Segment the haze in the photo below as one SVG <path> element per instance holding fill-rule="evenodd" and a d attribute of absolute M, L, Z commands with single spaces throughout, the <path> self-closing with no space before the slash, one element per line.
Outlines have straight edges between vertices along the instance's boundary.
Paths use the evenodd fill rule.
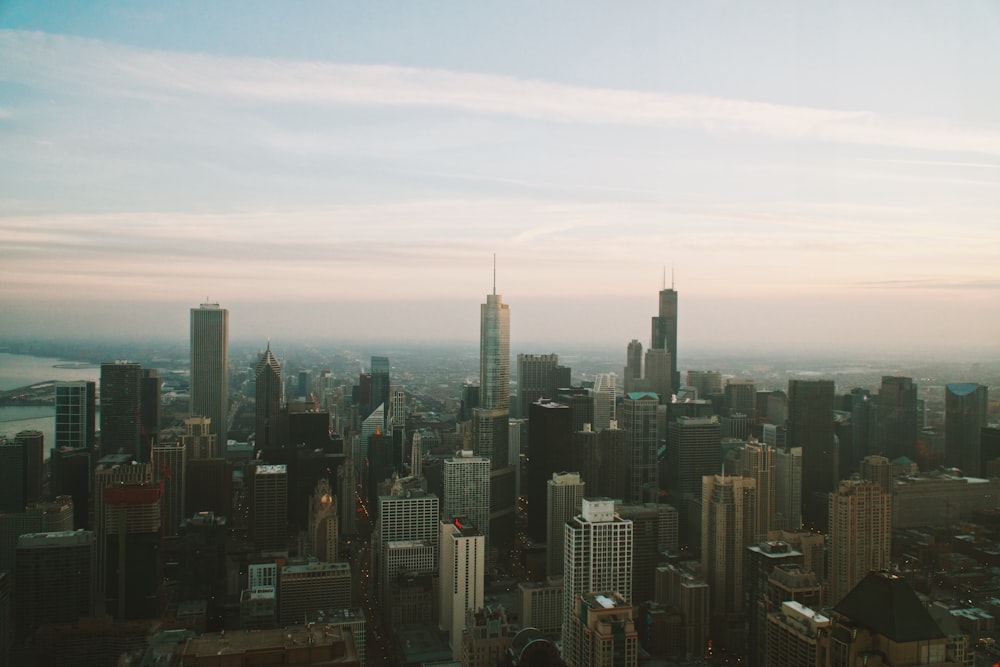
<path fill-rule="evenodd" d="M 274 338 L 478 341 L 478 305 L 493 288 L 492 255 L 497 254 L 497 290 L 511 306 L 512 348 L 559 343 L 618 345 L 647 338 L 658 291 L 672 270 L 680 296 L 680 348 L 858 350 L 995 356 L 1000 347 L 1000 227 L 995 223 L 1000 204 L 1000 9 L 994 2 L 684 3 L 620 3 L 303 3 L 247 7 L 244 3 L 6 2 L 0 13 L 0 337 L 187 336 L 187 310 L 208 298 L 230 309 L 235 340 Z"/>

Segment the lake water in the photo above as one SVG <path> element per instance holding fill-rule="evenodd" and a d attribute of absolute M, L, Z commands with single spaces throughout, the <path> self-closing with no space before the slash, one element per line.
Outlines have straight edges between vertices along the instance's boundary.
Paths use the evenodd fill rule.
<path fill-rule="evenodd" d="M 79 364 L 73 361 L 4 353 L 0 353 L 0 389 L 4 391 L 51 381 L 92 381 L 99 382 L 100 370 L 99 365 Z M 55 429 L 54 406 L 0 406 L 0 434 L 13 438 L 16 433 L 25 430 L 37 430 L 43 433 L 47 454 L 55 442 Z"/>

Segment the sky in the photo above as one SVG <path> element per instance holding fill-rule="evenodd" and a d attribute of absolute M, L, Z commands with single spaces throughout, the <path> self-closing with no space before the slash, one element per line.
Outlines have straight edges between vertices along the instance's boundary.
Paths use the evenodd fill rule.
<path fill-rule="evenodd" d="M 480 305 L 494 286 L 511 308 L 511 351 L 558 351 L 560 343 L 625 347 L 632 337 L 648 343 L 659 288 L 672 283 L 679 292 L 679 356 L 684 349 L 861 351 L 1000 356 L 1000 5 L 995 2 L 683 2 L 679 1 L 567 2 L 108 2 L 0 0 L 0 337 L 188 336 L 188 309 L 208 299 L 229 308 L 233 339 L 476 341 Z"/>

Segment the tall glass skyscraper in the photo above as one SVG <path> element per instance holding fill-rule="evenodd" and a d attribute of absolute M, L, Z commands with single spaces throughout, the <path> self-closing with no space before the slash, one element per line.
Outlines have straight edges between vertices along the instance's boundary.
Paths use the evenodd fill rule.
<path fill-rule="evenodd" d="M 256 381 L 255 396 L 255 451 L 270 447 L 276 447 L 280 444 L 278 435 L 279 414 L 282 391 L 280 365 L 271 351 L 269 342 L 267 348 L 261 356 L 256 367 L 255 377 Z"/>
<path fill-rule="evenodd" d="M 92 451 L 95 445 L 96 421 L 96 383 L 91 381 L 69 381 L 67 382 L 57 382 L 55 386 L 55 403 L 56 413 L 55 432 L 55 448 L 67 447 L 74 449 L 84 449 Z"/>
<path fill-rule="evenodd" d="M 191 414 L 210 418 L 210 432 L 217 435 L 220 448 L 224 455 L 227 438 L 228 416 L 228 310 L 220 308 L 218 303 L 202 303 L 199 308 L 190 310 L 190 410 Z"/>
<path fill-rule="evenodd" d="M 501 295 L 494 293 L 487 296 L 487 302 L 481 305 L 480 407 L 484 409 L 498 409 L 509 410 L 510 354 L 509 306 L 503 303 Z"/>

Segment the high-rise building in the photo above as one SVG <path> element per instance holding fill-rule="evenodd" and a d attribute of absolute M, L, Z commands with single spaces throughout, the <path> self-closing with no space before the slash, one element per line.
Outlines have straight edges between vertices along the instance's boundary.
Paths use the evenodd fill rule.
<path fill-rule="evenodd" d="M 638 503 L 657 499 L 660 486 L 657 459 L 657 407 L 660 399 L 654 392 L 635 392 L 626 395 L 624 400 L 622 425 L 625 432 L 629 471 L 629 483 L 625 500 L 629 502 Z"/>
<path fill-rule="evenodd" d="M 861 479 L 875 482 L 887 492 L 892 492 L 892 466 L 889 459 L 885 456 L 871 455 L 864 458 L 860 464 L 860 471 L 859 475 Z"/>
<path fill-rule="evenodd" d="M 670 355 L 670 375 L 671 387 L 675 390 L 680 387 L 680 375 L 677 369 L 677 341 L 678 319 L 678 293 L 672 288 L 664 288 L 659 293 L 659 308 L 658 315 L 652 318 L 651 349 L 666 349 Z"/>
<path fill-rule="evenodd" d="M 756 483 L 753 479 L 718 475 L 710 475 L 703 478 L 701 559 L 703 572 L 712 592 L 712 616 L 726 624 L 743 613 L 744 591 L 743 581 L 744 569 L 744 555 L 746 548 L 754 542 L 753 535 L 754 518 L 756 514 Z"/>
<path fill-rule="evenodd" d="M 339 553 L 338 540 L 338 518 L 336 497 L 332 495 L 329 480 L 322 477 L 317 483 L 313 494 L 310 500 L 309 525 L 310 540 L 312 547 L 312 552 L 319 561 L 330 562 L 338 560 Z"/>
<path fill-rule="evenodd" d="M 484 457 L 476 456 L 470 451 L 458 451 L 455 456 L 443 460 L 443 483 L 442 516 L 446 518 L 463 517 L 480 531 L 489 546 L 489 535 L 490 461 Z"/>
<path fill-rule="evenodd" d="M 719 471 L 722 463 L 720 422 L 717 417 L 690 417 L 682 416 L 669 423 L 668 428 L 667 446 L 665 450 L 667 479 L 665 485 L 675 505 L 684 513 L 693 500 L 702 496 L 702 478 L 706 475 L 712 475 Z"/>
<path fill-rule="evenodd" d="M 581 478 L 587 482 L 589 491 L 595 497 L 625 498 L 628 490 L 628 462 L 625 431 L 618 428 L 616 421 L 612 421 L 610 427 L 597 432 L 586 428 L 572 435 L 572 457 L 570 468 L 580 471 Z"/>
<path fill-rule="evenodd" d="M 616 511 L 620 518 L 633 522 L 633 549 L 632 556 L 633 590 L 621 592 L 637 605 L 653 598 L 655 587 L 655 569 L 665 557 L 665 552 L 678 550 L 678 512 L 674 507 L 668 504 L 647 503 L 643 504 L 616 504 Z"/>
<path fill-rule="evenodd" d="M 282 446 L 279 437 L 279 416 L 282 392 L 281 373 L 280 365 L 270 349 L 270 341 L 267 348 L 258 361 L 255 372 L 255 451 Z"/>
<path fill-rule="evenodd" d="M 881 453 L 892 460 L 904 455 L 914 460 L 918 458 L 916 448 L 918 429 L 918 386 L 908 377 L 883 376 L 878 396 L 877 415 L 878 442 Z"/>
<path fill-rule="evenodd" d="M 480 407 L 486 409 L 498 409 L 509 410 L 510 356 L 510 342 L 509 305 L 502 303 L 502 297 L 494 292 L 488 295 L 486 303 L 481 305 L 480 370 Z"/>
<path fill-rule="evenodd" d="M 389 592 L 392 581 L 403 570 L 417 575 L 434 571 L 438 562 L 439 542 L 440 503 L 437 495 L 416 490 L 406 490 L 397 495 L 381 496 L 377 499 L 379 508 L 372 540 L 373 572 L 377 577 L 378 597 L 385 604 L 390 597 Z"/>
<path fill-rule="evenodd" d="M 440 524 L 440 559 L 439 574 L 440 596 L 440 614 L 439 627 L 448 633 L 453 659 L 459 659 L 462 654 L 462 640 L 467 612 L 481 609 L 485 601 L 485 538 L 479 529 L 461 517 L 446 517 Z"/>
<path fill-rule="evenodd" d="M 756 508 L 753 526 L 753 540 L 763 540 L 769 531 L 775 527 L 775 488 L 776 482 L 774 449 L 767 445 L 758 442 L 754 440 L 746 444 L 743 448 L 743 467 L 742 476 L 756 480 Z"/>
<path fill-rule="evenodd" d="M 181 444 L 186 448 L 188 460 L 224 458 L 224 451 L 220 445 L 218 436 L 212 432 L 210 418 L 202 416 L 193 416 L 184 419 L 186 433 L 180 437 Z"/>
<path fill-rule="evenodd" d="M 527 480 L 524 489 L 527 506 L 527 533 L 535 541 L 542 542 L 546 539 L 547 525 L 546 513 L 547 493 L 547 484 L 555 473 L 563 471 L 571 464 L 572 414 L 569 406 L 543 399 L 529 405 L 529 434 Z"/>
<path fill-rule="evenodd" d="M 95 450 L 67 448 L 56 448 L 51 451 L 51 472 L 50 489 L 53 496 L 69 496 L 73 498 L 74 512 L 73 528 L 78 529 L 91 529 L 91 523 L 89 514 L 91 498 L 91 489 L 93 482 L 92 463 Z"/>
<path fill-rule="evenodd" d="M 554 372 L 558 365 L 558 354 L 517 354 L 517 416 L 523 418 L 528 416 L 529 405 L 543 398 L 552 400 L 556 398 L 555 390 L 560 386 L 564 386 L 554 381 Z"/>
<path fill-rule="evenodd" d="M 829 543 L 830 565 L 829 576 L 830 604 L 835 605 L 871 571 L 888 569 L 890 565 L 891 511 L 892 496 L 877 483 L 855 478 L 840 482 L 836 491 L 829 496 Z"/>
<path fill-rule="evenodd" d="M 141 407 L 142 367 L 137 363 L 119 360 L 101 365 L 100 396 L 101 454 L 126 453 L 141 462 L 149 462 L 149 451 L 142 451 L 141 440 Z"/>
<path fill-rule="evenodd" d="M 288 490 L 288 474 L 286 465 L 257 465 L 252 468 L 250 495 L 250 516 L 251 538 L 256 549 L 263 552 L 288 552 L 288 529 L 287 512 Z"/>
<path fill-rule="evenodd" d="M 562 575 L 564 561 L 563 544 L 566 522 L 581 513 L 585 484 L 579 473 L 563 472 L 552 474 L 552 478 L 547 483 L 547 532 L 546 537 L 547 559 L 546 576 Z"/>
<path fill-rule="evenodd" d="M 981 430 L 987 423 L 989 401 L 987 386 L 971 383 L 951 383 L 946 385 L 945 398 L 945 458 L 947 465 L 959 468 L 965 475 L 977 477 L 982 475 L 981 464 Z"/>
<path fill-rule="evenodd" d="M 611 421 L 616 421 L 615 407 L 617 376 L 613 373 L 601 373 L 596 376 L 593 391 L 593 416 L 592 429 L 597 432 L 610 427 Z"/>
<path fill-rule="evenodd" d="M 190 310 L 190 414 L 210 418 L 211 433 L 216 435 L 224 454 L 228 437 L 227 430 L 229 413 L 228 364 L 229 311 L 220 307 L 218 303 L 202 303 L 199 308 Z"/>
<path fill-rule="evenodd" d="M 57 382 L 55 386 L 55 448 L 64 448 L 95 450 L 96 418 L 96 383 L 91 381 L 81 381 L 79 382 Z"/>
<path fill-rule="evenodd" d="M 783 567 L 800 568 L 803 561 L 803 554 L 791 548 L 788 543 L 780 541 L 763 541 L 747 548 L 744 555 L 744 608 L 746 616 L 747 635 L 746 640 L 748 663 L 756 665 L 767 665 L 765 658 L 766 643 L 767 613 L 778 609 L 782 600 L 793 598 L 776 598 L 776 591 L 770 587 L 770 577 L 775 569 Z"/>
<path fill-rule="evenodd" d="M 598 592 L 616 592 L 623 595 L 632 589 L 632 557 L 633 523 L 615 514 L 613 500 L 605 498 L 583 498 L 581 513 L 566 523 L 564 541 L 563 603 L 563 659 L 570 665 L 582 664 L 578 651 L 580 646 L 579 627 L 573 624 L 573 611 L 580 596 Z"/>
<path fill-rule="evenodd" d="M 775 448 L 774 523 L 775 529 L 788 530 L 798 530 L 802 524 L 802 448 L 798 447 L 786 448 Z"/>
<path fill-rule="evenodd" d="M 40 500 L 42 495 L 43 477 L 44 435 L 40 430 L 25 430 L 17 433 L 13 441 L 0 436 L 0 511 L 17 513 L 24 511 L 26 504 Z"/>
<path fill-rule="evenodd" d="M 108 523 L 110 514 L 106 511 L 106 500 L 104 492 L 106 489 L 138 485 L 151 485 L 153 477 L 150 463 L 138 464 L 131 464 L 131 454 L 105 455 L 97 464 L 94 474 L 93 497 L 93 521 L 97 542 L 97 565 L 96 569 L 99 598 L 106 592 L 108 583 L 106 579 L 107 568 L 107 537 L 111 529 Z M 114 611 L 109 609 L 109 614 Z"/>
<path fill-rule="evenodd" d="M 159 441 L 160 406 L 161 400 L 161 382 L 156 369 L 143 369 L 140 384 L 140 443 L 141 449 L 148 458 L 151 448 L 157 445 Z"/>
<path fill-rule="evenodd" d="M 638 663 L 638 633 L 633 619 L 634 609 L 618 592 L 606 591 L 578 596 L 571 621 L 574 627 L 573 635 L 580 645 L 566 648 L 564 640 L 563 654 L 568 665 L 583 667 L 635 667 Z"/>
<path fill-rule="evenodd" d="M 686 374 L 686 384 L 696 390 L 698 399 L 705 399 L 711 395 L 723 393 L 722 374 L 718 371 L 705 371 L 689 370 Z"/>
<path fill-rule="evenodd" d="M 302 623 L 306 617 L 324 609 L 351 609 L 351 566 L 345 562 L 326 562 L 314 560 L 297 560 L 281 567 L 278 580 L 278 625 L 286 626 Z"/>
<path fill-rule="evenodd" d="M 768 612 L 766 617 L 765 662 L 759 663 L 775 667 L 822 667 L 827 663 L 821 659 L 824 654 L 823 642 L 830 629 L 832 621 L 814 608 L 793 600 L 783 601 L 778 610 Z"/>
<path fill-rule="evenodd" d="M 388 430 L 390 407 L 390 371 L 391 367 L 388 357 L 382 356 L 371 356 L 371 378 L 370 401 L 369 409 L 372 410 L 379 406 L 383 406 L 383 421 L 382 426 L 383 430 Z"/>
<path fill-rule="evenodd" d="M 96 602 L 95 577 L 95 537 L 92 531 L 62 531 L 20 535 L 18 539 L 15 557 L 17 614 L 16 621 L 19 637 L 26 638 L 41 625 L 51 623 L 74 623 L 80 618 L 93 616 Z"/>
<path fill-rule="evenodd" d="M 509 621 L 506 609 L 502 606 L 487 606 L 477 610 L 469 610 L 466 615 L 465 628 L 462 638 L 462 649 L 461 664 L 466 667 L 493 667 L 504 663 L 504 657 L 517 628 L 517 624 Z"/>
<path fill-rule="evenodd" d="M 152 447 L 152 465 L 154 482 L 163 484 L 163 536 L 168 537 L 176 536 L 182 521 L 189 517 L 186 511 L 186 489 L 187 467 L 186 450 L 183 444 L 165 444 Z"/>
<path fill-rule="evenodd" d="M 121 485 L 103 489 L 103 501 L 106 557 L 105 574 L 107 612 L 119 620 L 158 618 L 163 610 L 162 509 L 162 485 L 145 483 Z"/>
<path fill-rule="evenodd" d="M 754 418 L 756 413 L 756 385 L 752 379 L 745 378 L 743 379 L 731 379 L 726 382 L 724 393 L 724 402 L 727 414 L 744 414 Z"/>
<path fill-rule="evenodd" d="M 789 383 L 788 400 L 787 441 L 791 447 L 802 447 L 802 520 L 811 527 L 821 526 L 825 518 L 825 496 L 836 488 L 839 477 L 839 458 L 834 430 L 833 414 L 835 401 L 833 381 L 792 379 Z"/>
<path fill-rule="evenodd" d="M 643 347 L 640 341 L 632 338 L 627 347 L 626 364 L 623 371 L 623 382 L 624 392 L 626 395 L 633 392 L 641 390 L 642 380 L 644 376 L 643 371 Z"/>

